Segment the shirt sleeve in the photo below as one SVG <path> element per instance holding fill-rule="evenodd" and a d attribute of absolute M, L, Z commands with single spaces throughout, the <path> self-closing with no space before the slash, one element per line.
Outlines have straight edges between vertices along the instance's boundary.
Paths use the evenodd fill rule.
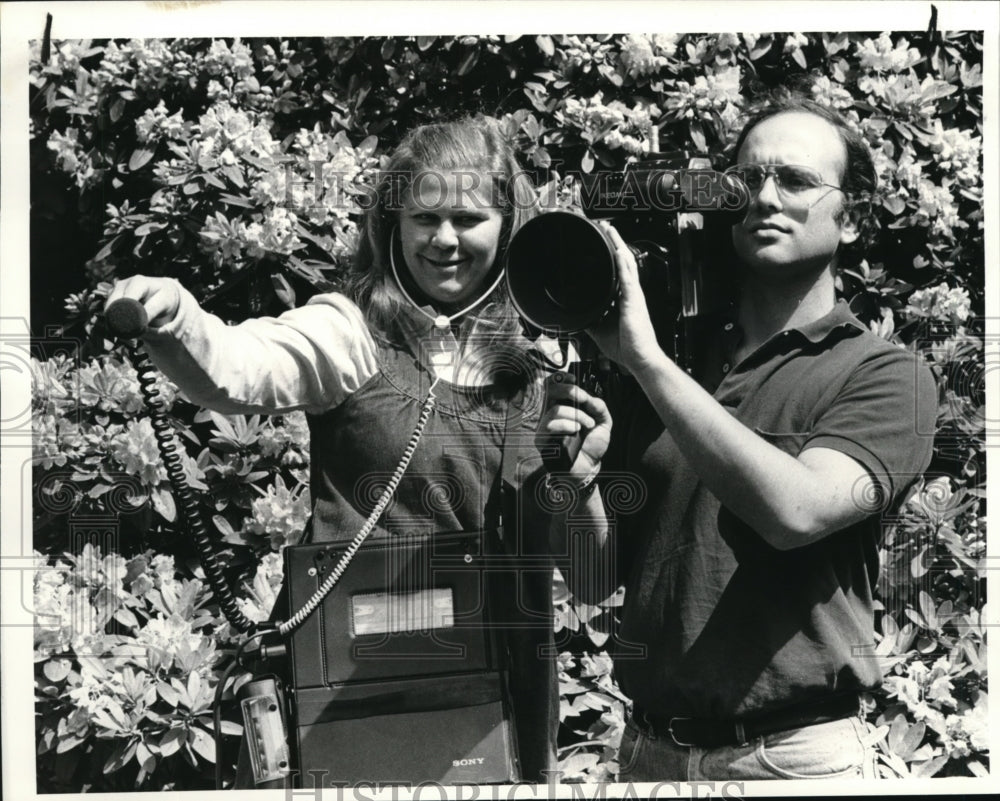
<path fill-rule="evenodd" d="M 181 287 L 178 314 L 171 322 L 149 332 L 144 343 L 154 363 L 173 380 L 191 401 L 222 413 L 283 413 L 295 410 L 317 413 L 331 410 L 377 372 L 376 345 L 359 308 L 342 294 L 330 293 L 313 297 L 307 304 L 276 317 L 253 318 L 233 327 L 201 308 L 189 292 Z"/>
<path fill-rule="evenodd" d="M 898 348 L 886 348 L 878 351 L 858 366 L 844 385 L 835 400 L 815 424 L 803 448 L 824 447 L 844 452 L 864 466 L 879 484 L 885 505 L 894 505 L 928 465 L 931 459 L 938 405 L 936 383 L 929 368 L 913 354 Z"/>

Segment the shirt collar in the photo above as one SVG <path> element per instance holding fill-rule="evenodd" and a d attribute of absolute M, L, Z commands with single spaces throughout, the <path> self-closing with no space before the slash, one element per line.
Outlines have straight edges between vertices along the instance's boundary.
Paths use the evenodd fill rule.
<path fill-rule="evenodd" d="M 847 332 L 852 328 L 862 331 L 868 330 L 852 313 L 846 301 L 839 300 L 831 311 L 817 320 L 795 329 L 812 343 L 821 343 L 836 331 L 843 330 Z"/>
<path fill-rule="evenodd" d="M 443 329 L 437 328 L 433 321 L 439 315 L 429 304 L 418 309 L 408 304 L 403 304 L 397 319 L 397 323 L 405 341 L 408 345 L 413 346 L 432 337 L 443 342 L 456 343 L 455 338 L 450 327 Z"/>

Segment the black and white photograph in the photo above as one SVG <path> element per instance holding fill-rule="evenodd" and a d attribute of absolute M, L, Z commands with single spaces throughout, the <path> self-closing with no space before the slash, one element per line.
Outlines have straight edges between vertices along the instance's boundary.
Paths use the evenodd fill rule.
<path fill-rule="evenodd" d="M 995 785 L 990 754 L 1000 728 L 988 705 L 988 633 L 998 622 L 986 592 L 996 559 L 996 494 L 986 483 L 1000 433 L 1000 283 L 997 269 L 999 6 L 983 2 L 470 2 L 225 0 L 213 3 L 3 3 L 0 228 L 2 778 L 5 797 L 234 793 L 234 797 L 343 800 L 982 795 Z"/>

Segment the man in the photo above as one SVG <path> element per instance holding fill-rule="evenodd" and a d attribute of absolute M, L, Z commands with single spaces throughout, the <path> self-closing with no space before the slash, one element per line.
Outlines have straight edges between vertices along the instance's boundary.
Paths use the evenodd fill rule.
<path fill-rule="evenodd" d="M 872 592 L 877 578 L 881 512 L 897 502 L 929 462 L 935 411 L 934 378 L 909 353 L 871 334 L 835 296 L 836 271 L 842 251 L 857 244 L 865 221 L 852 211 L 875 186 L 875 171 L 864 141 L 833 112 L 809 100 L 785 96 L 755 113 L 736 142 L 735 168 L 752 194 L 744 219 L 732 228 L 739 289 L 732 317 L 704 340 L 695 380 L 658 348 L 630 252 L 612 228 L 623 289 L 617 318 L 591 333 L 603 352 L 632 375 L 642 394 L 612 419 L 605 404 L 568 382 L 553 382 L 539 437 L 576 436 L 580 449 L 567 480 L 576 485 L 574 521 L 592 520 L 604 560 L 611 559 L 616 539 L 626 587 L 615 675 L 633 705 L 619 756 L 622 781 L 872 776 L 875 756 L 859 711 L 859 693 L 882 683 L 874 645 Z M 644 508 L 628 518 L 606 514 L 601 494 L 592 490 L 602 464 L 634 473 L 646 488 Z"/>

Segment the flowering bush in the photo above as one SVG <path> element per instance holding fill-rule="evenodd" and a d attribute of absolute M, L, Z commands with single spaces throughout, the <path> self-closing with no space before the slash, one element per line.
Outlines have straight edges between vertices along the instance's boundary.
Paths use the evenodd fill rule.
<path fill-rule="evenodd" d="M 652 151 L 697 150 L 720 159 L 755 89 L 793 82 L 842 113 L 871 146 L 881 182 L 870 213 L 881 232 L 866 259 L 842 266 L 838 288 L 873 331 L 931 364 L 941 388 L 934 462 L 904 508 L 885 524 L 876 657 L 886 669 L 886 684 L 867 699 L 886 775 L 981 775 L 987 770 L 985 632 L 985 464 L 982 165 L 982 36 L 975 33 L 779 33 L 763 34 L 560 35 L 232 40 L 56 41 L 45 63 L 37 42 L 31 67 L 32 254 L 32 318 L 41 331 L 51 324 L 83 342 L 74 354 L 48 355 L 42 340 L 33 367 L 36 547 L 41 554 L 37 579 L 38 747 L 49 789 L 208 787 L 200 768 L 215 757 L 204 737 L 207 692 L 218 682 L 232 638 L 188 563 L 193 552 L 175 535 L 177 508 L 141 405 L 135 370 L 94 322 L 112 280 L 140 272 L 177 277 L 212 310 L 231 320 L 280 310 L 337 286 L 357 236 L 359 201 L 387 151 L 411 125 L 468 111 L 494 110 L 537 178 L 544 200 L 563 204 L 572 196 L 573 173 L 621 167 Z M 238 605 L 254 621 L 267 617 L 281 580 L 279 550 L 300 537 L 308 512 L 308 435 L 302 414 L 269 419 L 220 415 L 196 408 L 162 377 L 157 382 L 190 484 L 221 538 L 229 577 L 246 589 Z M 596 607 L 581 605 L 557 582 L 558 627 L 573 634 L 560 661 L 563 688 L 561 766 L 567 781 L 611 777 L 626 703 L 611 679 L 606 630 L 620 596 Z M 106 520 L 112 541 L 101 550 L 65 538 L 89 520 Z"/>
<path fill-rule="evenodd" d="M 212 709 L 227 626 L 207 605 L 208 594 L 199 580 L 177 580 L 173 557 L 141 555 L 127 562 L 118 554 L 101 555 L 100 550 L 87 543 L 80 554 L 48 558 L 36 552 L 35 605 L 36 694 L 40 715 L 37 726 L 40 786 L 44 789 L 128 789 L 156 781 L 161 788 L 182 787 L 198 779 L 216 759 L 216 744 L 212 734 Z M 223 735 L 241 735 L 241 725 L 225 720 Z M 228 697 L 245 679 L 232 682 Z"/>

